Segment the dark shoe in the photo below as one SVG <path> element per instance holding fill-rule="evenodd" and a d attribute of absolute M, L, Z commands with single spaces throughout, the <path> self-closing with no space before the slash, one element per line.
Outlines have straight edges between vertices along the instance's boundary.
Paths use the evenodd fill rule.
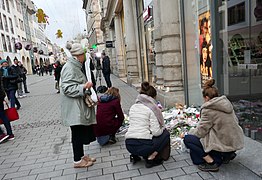
<path fill-rule="evenodd" d="M 18 111 L 21 107 L 22 106 L 17 106 L 16 108 Z"/>
<path fill-rule="evenodd" d="M 9 135 L 3 134 L 1 134 L 0 137 L 0 143 L 4 142 L 7 138 L 8 140 Z"/>
<path fill-rule="evenodd" d="M 222 162 L 223 164 L 227 164 L 231 161 L 229 160 L 232 160 L 236 157 L 236 153 L 234 152 L 235 153 L 231 153 L 228 157 L 224 157 Z"/>
<path fill-rule="evenodd" d="M 27 93 L 31 93 L 28 91 L 24 92 Z"/>
<path fill-rule="evenodd" d="M 60 91 L 57 91 L 57 93 L 60 93 Z"/>
<path fill-rule="evenodd" d="M 154 160 L 156 159 L 152 160 L 145 160 L 146 164 L 145 162 L 145 167 L 147 168 L 151 168 L 155 166 L 161 165 L 163 162 L 163 160 L 162 159 Z"/>
<path fill-rule="evenodd" d="M 141 161 L 141 158 L 138 156 L 134 155 L 130 155 L 130 162 L 132 162 L 134 164 L 137 162 Z"/>
<path fill-rule="evenodd" d="M 208 171 L 212 172 L 216 172 L 219 171 L 219 166 L 215 163 L 213 164 L 206 163 L 198 165 L 198 169 L 200 169 L 202 171 L 208 172 Z"/>
<path fill-rule="evenodd" d="M 116 137 L 113 135 L 111 135 L 108 142 L 111 144 L 115 144 L 117 141 L 116 142 Z"/>

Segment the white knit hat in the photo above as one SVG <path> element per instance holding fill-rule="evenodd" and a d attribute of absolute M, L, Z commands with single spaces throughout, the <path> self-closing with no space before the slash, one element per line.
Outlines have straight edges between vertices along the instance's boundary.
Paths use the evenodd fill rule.
<path fill-rule="evenodd" d="M 76 43 L 68 41 L 66 45 L 66 47 L 70 52 L 72 55 L 73 56 L 82 55 L 80 54 L 85 54 L 85 53 L 84 49 L 80 43 Z"/>

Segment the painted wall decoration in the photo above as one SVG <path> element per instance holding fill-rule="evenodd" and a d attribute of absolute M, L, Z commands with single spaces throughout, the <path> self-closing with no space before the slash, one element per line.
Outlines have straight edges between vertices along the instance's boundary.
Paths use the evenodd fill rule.
<path fill-rule="evenodd" d="M 210 11 L 208 11 L 204 13 L 200 15 L 199 15 L 198 19 L 199 23 L 199 46 L 200 62 L 200 66 L 201 82 L 202 86 L 205 82 L 205 81 L 212 78 L 212 49 L 211 32 L 211 28 Z"/>

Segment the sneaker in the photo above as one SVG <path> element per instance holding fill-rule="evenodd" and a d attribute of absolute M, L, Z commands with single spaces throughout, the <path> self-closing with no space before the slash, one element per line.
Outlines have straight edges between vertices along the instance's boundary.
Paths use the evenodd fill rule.
<path fill-rule="evenodd" d="M 22 95 L 22 97 L 27 97 L 27 95 Z"/>
<path fill-rule="evenodd" d="M 208 171 L 212 172 L 216 172 L 219 171 L 219 166 L 215 163 L 213 164 L 206 163 L 198 165 L 198 169 L 200 169 L 202 171 L 208 172 Z"/>
<path fill-rule="evenodd" d="M 84 161 L 88 161 L 95 162 L 96 160 L 96 158 L 92 158 L 87 156 L 83 156 L 82 159 L 86 160 Z"/>
<path fill-rule="evenodd" d="M 14 135 L 12 134 L 13 135 L 8 135 L 10 136 L 6 139 L 9 140 L 10 140 L 10 141 L 15 139 Z"/>
<path fill-rule="evenodd" d="M 7 138 L 8 140 L 9 135 L 3 134 L 1 134 L 0 137 L 0 143 L 4 142 Z"/>
<path fill-rule="evenodd" d="M 235 152 L 233 153 L 232 153 L 228 156 L 230 157 L 224 157 L 222 162 L 223 164 L 227 164 L 231 161 L 229 160 L 232 160 L 237 156 Z"/>
<path fill-rule="evenodd" d="M 74 163 L 74 168 L 86 168 L 93 165 L 93 162 L 91 161 L 86 161 L 86 160 L 82 158 L 80 162 L 76 163 Z"/>

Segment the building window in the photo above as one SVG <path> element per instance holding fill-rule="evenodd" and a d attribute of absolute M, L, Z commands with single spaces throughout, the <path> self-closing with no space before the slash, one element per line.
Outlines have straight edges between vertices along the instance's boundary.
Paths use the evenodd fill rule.
<path fill-rule="evenodd" d="M 6 1 L 2 0 L 2 9 L 5 10 L 5 2 Z"/>
<path fill-rule="evenodd" d="M 17 28 L 19 27 L 17 19 L 16 15 L 15 17 L 14 15 L 15 25 Z"/>
<path fill-rule="evenodd" d="M 12 20 L 13 19 L 9 18 L 9 22 L 12 35 L 13 33 L 14 35 L 14 29 L 13 25 Z"/>
<path fill-rule="evenodd" d="M 21 9 L 21 5 L 20 0 L 16 0 L 17 11 L 21 13 L 22 12 Z"/>
<path fill-rule="evenodd" d="M 7 40 L 8 51 L 11 52 L 12 52 L 12 49 L 10 37 L 8 35 L 6 36 Z"/>
<path fill-rule="evenodd" d="M 6 53 L 7 51 L 7 47 L 5 38 L 4 34 L 1 34 L 2 39 L 3 49 Z"/>
<path fill-rule="evenodd" d="M 6 15 L 3 15 L 4 21 L 4 25 L 6 33 L 7 32 L 9 32 L 8 23 L 7 24 L 7 19 Z"/>
<path fill-rule="evenodd" d="M 243 22 L 245 22 L 245 2 L 244 2 L 242 3 L 241 3 L 232 7 L 228 8 L 228 23 L 229 27 L 231 25 L 237 24 Z"/>
<path fill-rule="evenodd" d="M 15 45 L 15 39 L 16 38 L 12 37 L 11 42 L 12 52 L 16 52 Z"/>
<path fill-rule="evenodd" d="M 0 29 L 3 30 L 3 24 L 1 12 L 0 14 Z"/>
<path fill-rule="evenodd" d="M 6 0 L 6 4 L 7 10 L 10 14 L 10 9 L 8 0 Z M 3 0 L 3 1 L 4 1 L 5 0 Z"/>
<path fill-rule="evenodd" d="M 24 30 L 24 25 L 22 20 L 20 18 L 19 20 L 20 28 L 23 32 Z"/>

